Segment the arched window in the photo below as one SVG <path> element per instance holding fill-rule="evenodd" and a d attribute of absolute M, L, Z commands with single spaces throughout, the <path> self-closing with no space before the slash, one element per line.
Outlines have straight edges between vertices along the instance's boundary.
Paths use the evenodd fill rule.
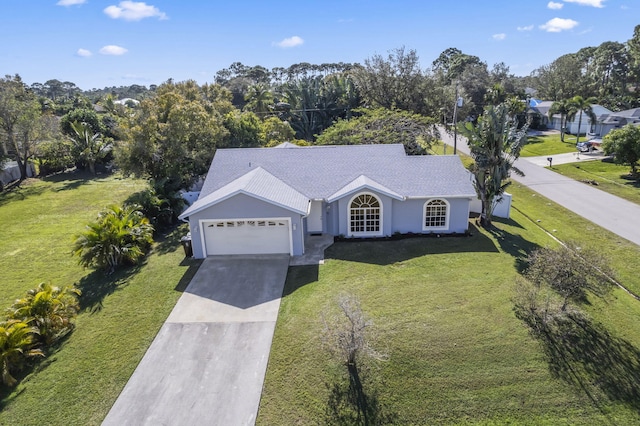
<path fill-rule="evenodd" d="M 381 220 L 382 212 L 382 205 L 379 199 L 371 193 L 361 193 L 352 198 L 349 205 L 349 235 L 356 236 L 373 236 L 382 234 Z"/>
<path fill-rule="evenodd" d="M 449 228 L 449 205 L 447 201 L 442 199 L 433 199 L 426 202 L 424 208 L 423 230 L 444 230 Z"/>

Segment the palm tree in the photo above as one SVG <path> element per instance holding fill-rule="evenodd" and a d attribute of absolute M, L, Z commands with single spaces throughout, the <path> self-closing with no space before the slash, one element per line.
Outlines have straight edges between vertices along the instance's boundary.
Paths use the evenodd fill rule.
<path fill-rule="evenodd" d="M 44 356 L 41 350 L 33 347 L 33 336 L 38 332 L 36 327 L 30 327 L 27 323 L 17 320 L 8 320 L 0 324 L 0 362 L 1 378 L 3 383 L 8 386 L 14 386 L 17 382 L 12 373 L 21 369 L 27 358 L 38 356 Z"/>
<path fill-rule="evenodd" d="M 560 114 L 560 130 L 561 142 L 565 142 L 564 139 L 566 127 L 566 122 L 567 116 L 570 111 L 570 100 L 566 99 L 565 100 L 555 101 L 551 106 L 548 112 L 549 119 L 552 119 L 553 115 Z"/>
<path fill-rule="evenodd" d="M 46 345 L 50 345 L 73 329 L 72 319 L 76 316 L 79 309 L 78 297 L 81 292 L 74 288 L 62 288 L 53 286 L 49 283 L 41 283 L 37 288 L 29 290 L 24 298 L 16 300 L 9 311 L 9 318 L 22 321 L 36 327 L 38 334 L 37 339 Z"/>
<path fill-rule="evenodd" d="M 578 95 L 574 97 L 569 100 L 569 106 L 568 119 L 573 120 L 576 114 L 579 114 L 579 121 L 577 135 L 576 144 L 579 143 L 579 139 L 581 130 L 581 125 L 583 112 L 588 115 L 588 116 L 593 124 L 597 119 L 595 113 L 593 112 L 592 105 L 598 101 L 595 97 L 590 97 L 586 99 Z"/>
<path fill-rule="evenodd" d="M 492 213 L 495 205 L 494 200 L 499 200 L 506 189 L 511 183 L 508 179 L 512 170 L 521 176 L 522 172 L 513 166 L 527 140 L 526 135 L 528 124 L 519 129 L 517 120 L 510 116 L 508 105 L 502 104 L 496 106 L 487 106 L 478 121 L 477 125 L 469 124 L 461 129 L 463 134 L 467 137 L 472 156 L 475 161 L 470 170 L 474 176 L 474 186 L 483 206 L 479 222 L 486 228 L 490 228 Z"/>
<path fill-rule="evenodd" d="M 254 112 L 260 116 L 263 120 L 267 114 L 272 111 L 270 107 L 273 106 L 274 102 L 273 96 L 267 84 L 262 83 L 258 83 L 248 87 L 245 97 L 246 104 L 244 109 Z"/>
<path fill-rule="evenodd" d="M 91 125 L 85 122 L 79 122 L 77 121 L 70 124 L 74 134 L 72 140 L 79 153 L 79 157 L 84 161 L 92 174 L 95 174 L 95 163 L 105 157 L 111 144 L 105 141 L 100 133 L 94 133 Z"/>
<path fill-rule="evenodd" d="M 116 268 L 124 263 L 135 264 L 145 255 L 153 242 L 153 227 L 140 211 L 140 206 L 134 205 L 128 205 L 121 207 L 113 205 L 99 215 L 97 221 L 89 224 L 84 232 L 76 236 L 74 247 L 74 254 L 80 257 L 80 264 L 105 269 L 112 273 Z"/>

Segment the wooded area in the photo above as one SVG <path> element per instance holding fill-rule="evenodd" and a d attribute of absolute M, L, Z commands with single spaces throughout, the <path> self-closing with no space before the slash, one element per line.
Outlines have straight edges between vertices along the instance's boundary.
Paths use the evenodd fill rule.
<path fill-rule="evenodd" d="M 301 144 L 404 142 L 408 152 L 421 154 L 434 137 L 433 125 L 453 123 L 457 95 L 464 100 L 456 115 L 456 121 L 476 121 L 486 106 L 507 103 L 525 121 L 525 104 L 530 97 L 557 102 L 556 108 L 562 112 L 562 103 L 577 96 L 615 110 L 628 109 L 640 106 L 640 29 L 639 24 L 627 43 L 607 42 L 564 55 L 524 77 L 514 76 L 504 62 L 489 66 L 479 58 L 455 48 L 446 49 L 425 68 L 420 62 L 417 52 L 403 47 L 391 51 L 386 55 L 373 55 L 361 64 L 335 63 L 316 64 L 302 63 L 268 69 L 260 65 L 249 66 L 236 62 L 217 73 L 213 82 L 201 85 L 194 81 L 176 82 L 170 79 L 160 85 L 116 87 L 83 91 L 72 82 L 53 79 L 27 86 L 18 74 L 0 79 L 0 158 L 17 161 L 23 179 L 27 177 L 26 163 L 37 162 L 41 174 L 54 173 L 74 166 L 94 170 L 106 164 L 113 164 L 125 172 L 150 178 L 166 191 L 187 188 L 206 172 L 216 148 L 273 146 L 285 141 Z"/>

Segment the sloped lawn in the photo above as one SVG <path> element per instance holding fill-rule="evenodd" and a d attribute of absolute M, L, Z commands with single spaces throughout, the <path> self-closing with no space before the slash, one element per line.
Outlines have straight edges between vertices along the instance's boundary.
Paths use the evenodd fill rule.
<path fill-rule="evenodd" d="M 77 328 L 57 351 L 45 360 L 14 389 L 0 388 L 0 425 L 96 425 L 100 424 L 169 313 L 199 263 L 186 260 L 178 239 L 187 231 L 179 229 L 161 237 L 143 266 L 118 272 L 110 276 L 81 268 L 70 252 L 73 234 L 81 231 L 87 222 L 93 220 L 100 210 L 111 203 L 120 203 L 132 193 L 144 188 L 144 181 L 123 178 L 116 175 L 94 178 L 83 175 L 60 175 L 50 179 L 29 181 L 19 189 L 0 195 L 0 221 L 3 231 L 0 243 L 0 270 L 3 276 L 0 291 L 0 308 L 8 307 L 14 299 L 40 282 L 49 280 L 56 285 L 78 285 L 83 291 L 81 302 L 83 310 L 76 320 Z"/>
<path fill-rule="evenodd" d="M 618 289 L 605 300 L 593 300 L 586 308 L 592 319 L 577 340 L 563 341 L 560 335 L 546 341 L 534 338 L 513 312 L 514 281 L 528 251 L 536 247 L 557 244 L 544 231 L 568 238 L 585 238 L 569 213 L 523 188 L 513 186 L 515 210 L 510 220 L 497 221 L 494 233 L 474 230 L 471 238 L 430 238 L 385 242 L 343 242 L 329 248 L 326 265 L 290 268 L 274 339 L 257 425 L 345 424 L 345 406 L 349 396 L 346 369 L 331 359 L 321 344 L 322 317 L 342 293 L 356 294 L 374 324 L 373 346 L 388 357 L 382 361 L 365 361 L 361 371 L 369 418 L 395 424 L 451 424 L 470 423 L 493 424 L 636 424 L 640 421 L 639 378 L 640 356 L 640 327 L 635 319 L 640 315 L 640 302 Z M 632 262 L 640 253 L 638 248 L 601 230 L 596 234 L 605 249 L 618 246 L 611 254 L 622 258 L 615 260 L 615 267 L 627 268 L 620 278 L 626 285 L 636 281 Z M 528 219 L 553 213 L 558 224 Z"/>

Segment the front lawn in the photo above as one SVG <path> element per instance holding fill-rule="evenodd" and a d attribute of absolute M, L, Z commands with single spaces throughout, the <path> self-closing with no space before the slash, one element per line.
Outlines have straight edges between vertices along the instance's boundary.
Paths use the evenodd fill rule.
<path fill-rule="evenodd" d="M 343 242 L 329 248 L 326 265 L 290 268 L 273 343 L 257 424 L 342 424 L 345 404 L 349 397 L 346 369 L 332 360 L 321 344 L 322 316 L 343 292 L 359 296 L 363 309 L 375 323 L 374 348 L 387 355 L 385 360 L 367 362 L 362 375 L 369 417 L 395 424 L 444 424 L 477 423 L 490 424 L 637 424 L 640 420 L 640 376 L 640 330 L 635 319 L 640 313 L 640 302 L 618 289 L 605 300 L 590 300 L 591 305 L 583 306 L 592 317 L 579 341 L 536 340 L 513 312 L 514 281 L 527 253 L 535 247 L 558 244 L 547 234 L 584 243 L 593 238 L 602 250 L 614 257 L 613 264 L 620 272 L 620 282 L 637 290 L 635 264 L 640 248 L 593 225 L 588 234 L 584 232 L 584 220 L 519 185 L 509 189 L 514 195 L 513 219 L 496 221 L 495 232 L 472 229 L 472 238 L 424 238 L 385 242 Z"/>
<path fill-rule="evenodd" d="M 72 236 L 83 229 L 107 205 L 124 201 L 130 194 L 144 188 L 144 182 L 115 175 L 95 178 L 84 175 L 60 175 L 50 179 L 30 181 L 12 192 L 0 194 L 0 218 L 4 237 L 0 242 L 0 270 L 3 276 L 0 291 L 0 308 L 8 307 L 14 299 L 40 282 L 49 280 L 55 285 L 77 285 L 84 291 L 80 300 L 83 310 L 76 320 L 77 328 L 57 351 L 47 358 L 14 389 L 0 388 L 0 425 L 97 425 L 101 423 L 179 297 L 183 288 L 197 268 L 198 261 L 186 261 L 178 239 L 187 231 L 179 228 L 161 238 L 142 266 L 118 272 L 110 276 L 82 268 L 71 254 Z"/>
<path fill-rule="evenodd" d="M 551 170 L 576 180 L 584 182 L 591 185 L 596 184 L 598 189 L 602 190 L 640 205 L 640 183 L 631 177 L 629 167 L 615 164 L 609 161 L 585 161 L 587 162 L 565 164 L 561 165 L 553 166 Z"/>
<path fill-rule="evenodd" d="M 520 155 L 522 157 L 530 157 L 537 156 L 552 155 L 572 152 L 576 152 L 576 137 L 571 135 L 565 135 L 565 141 L 561 142 L 560 133 L 556 134 L 539 136 L 528 136 L 528 142 L 523 148 Z M 582 141 L 587 139 L 581 138 Z"/>

